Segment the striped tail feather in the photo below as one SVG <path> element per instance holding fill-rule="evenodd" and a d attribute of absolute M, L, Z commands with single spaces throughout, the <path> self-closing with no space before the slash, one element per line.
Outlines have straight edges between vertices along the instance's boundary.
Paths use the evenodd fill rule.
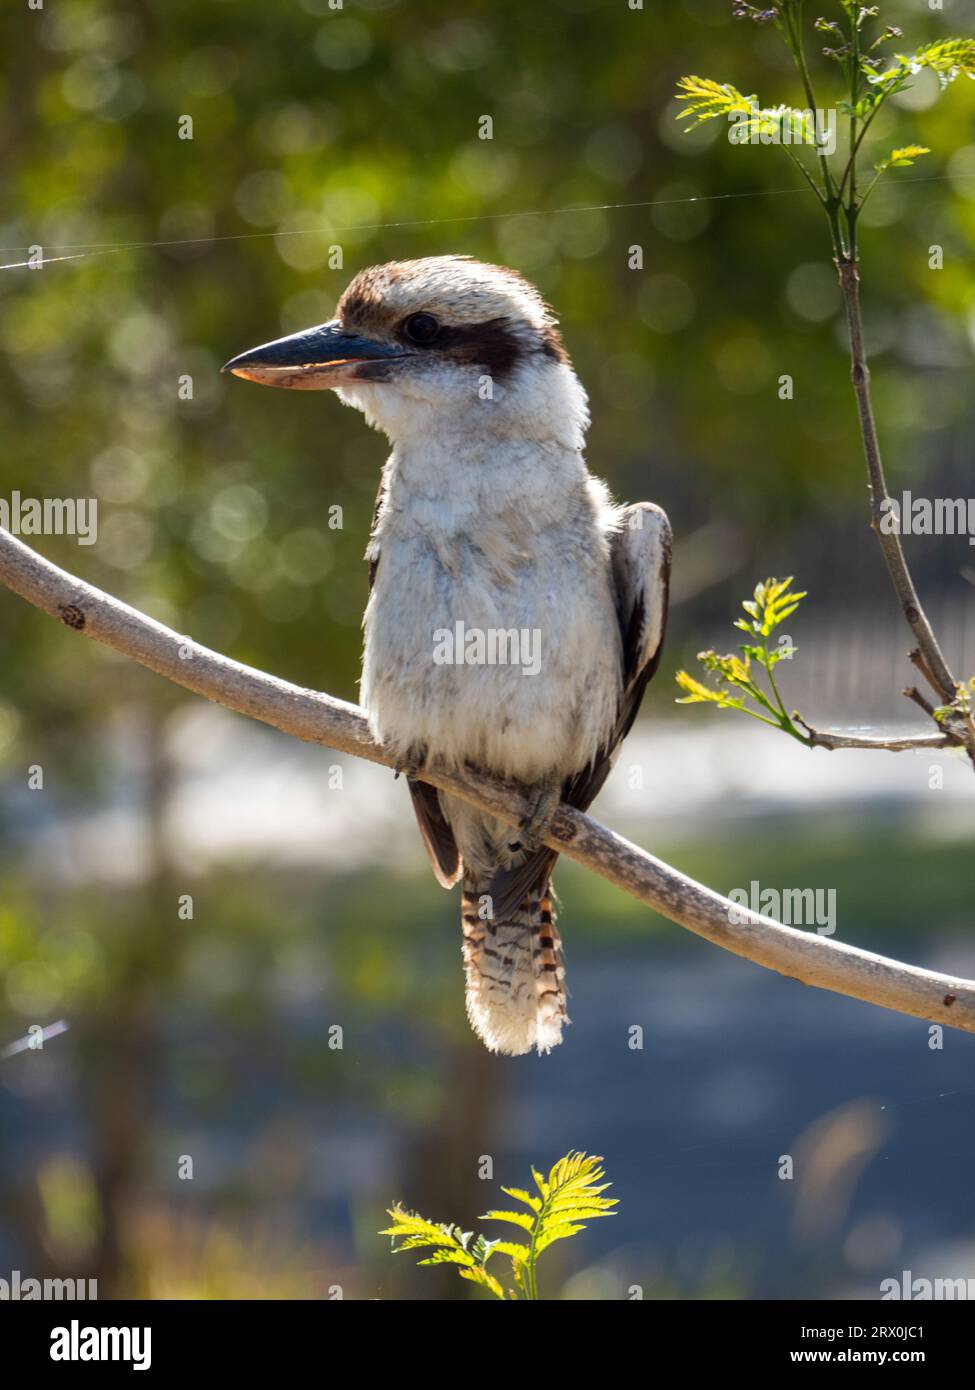
<path fill-rule="evenodd" d="M 556 923 L 550 881 L 539 894 L 537 885 L 515 908 L 507 910 L 502 920 L 493 920 L 487 915 L 491 892 L 471 873 L 465 872 L 463 882 L 462 920 L 467 1012 L 473 1029 L 491 1051 L 520 1056 L 534 1049 L 545 1054 L 562 1041 L 562 1026 L 568 1023 L 561 942 Z"/>

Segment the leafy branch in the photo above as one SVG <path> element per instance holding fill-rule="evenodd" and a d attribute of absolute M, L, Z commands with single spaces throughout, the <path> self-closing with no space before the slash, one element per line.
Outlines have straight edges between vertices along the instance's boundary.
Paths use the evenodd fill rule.
<path fill-rule="evenodd" d="M 488 1290 L 497 1299 L 538 1300 L 537 1263 L 542 1253 L 557 1240 L 569 1238 L 583 1230 L 587 1221 L 612 1214 L 617 1201 L 601 1196 L 611 1184 L 603 1182 L 602 1158 L 572 1151 L 554 1165 L 546 1178 L 531 1168 L 538 1195 L 519 1188 L 501 1187 L 501 1191 L 528 1210 L 489 1210 L 480 1219 L 515 1225 L 523 1234 L 518 1241 L 473 1236 L 455 1226 L 435 1223 L 396 1204 L 387 1211 L 394 1223 L 379 1234 L 391 1236 L 393 1253 L 417 1249 L 433 1249 L 433 1254 L 417 1262 L 420 1267 L 448 1263 L 457 1266 L 459 1276 Z M 490 1260 L 497 1255 L 508 1259 L 512 1283 L 506 1291 L 499 1278 L 487 1268 Z"/>
<path fill-rule="evenodd" d="M 734 121 L 734 138 L 737 143 L 746 143 L 753 135 L 773 139 L 786 152 L 817 194 L 819 190 L 804 164 L 793 152 L 793 144 L 814 144 L 824 139 L 827 133 L 817 131 L 812 113 L 784 105 L 765 108 L 759 106 L 755 95 L 744 95 L 730 83 L 720 84 L 710 79 L 688 76 L 678 80 L 679 100 L 687 103 L 679 113 L 678 119 L 689 118 L 696 124 L 721 117 Z"/>
<path fill-rule="evenodd" d="M 769 108 L 759 108 L 756 96 L 743 94 L 730 83 L 723 84 L 693 76 L 680 78 L 678 84 L 681 94 L 678 99 L 687 103 L 677 118 L 691 118 L 698 124 L 713 118 L 735 118 L 739 141 L 754 133 L 813 143 L 816 137 L 814 122 L 809 112 L 783 105 Z"/>
<path fill-rule="evenodd" d="M 773 727 L 779 728 L 801 742 L 808 744 L 810 739 L 797 726 L 784 705 L 775 680 L 774 668 L 782 659 L 791 659 L 798 649 L 789 642 L 780 642 L 774 649 L 769 645 L 771 636 L 777 627 L 795 612 L 806 593 L 792 591 L 792 577 L 782 580 L 770 578 L 755 586 L 753 598 L 742 603 L 746 616 L 735 621 L 734 626 L 747 633 L 752 640 L 739 646 L 740 654 L 719 655 L 713 651 L 700 652 L 698 658 L 707 673 L 716 675 L 727 685 L 717 687 L 703 683 L 682 669 L 676 674 L 677 684 L 688 693 L 678 704 L 713 703 L 719 708 L 735 709 Z M 765 672 L 768 690 L 761 686 L 756 668 Z"/>
<path fill-rule="evenodd" d="M 914 144 L 905 147 L 895 149 L 885 158 L 875 165 L 875 173 L 860 200 L 860 208 L 866 203 L 867 199 L 882 176 L 891 168 L 911 167 L 916 159 L 930 153 L 930 148 Z"/>
<path fill-rule="evenodd" d="M 870 488 L 871 518 L 902 613 L 918 645 L 910 657 L 936 695 L 934 705 L 912 687 L 903 692 L 930 716 L 949 743 L 963 747 L 975 767 L 975 713 L 966 687 L 952 674 L 918 595 L 899 537 L 881 524 L 890 504 L 874 412 L 862 328 L 858 219 L 879 181 L 892 169 L 907 167 L 931 151 L 918 143 L 896 147 L 873 165 L 873 176 L 861 191 L 858 168 L 862 146 L 881 108 L 924 70 L 935 72 L 943 90 L 962 75 L 975 79 L 975 38 L 943 38 L 923 45 L 910 54 L 885 55 L 879 51 L 904 34 L 891 24 L 874 33 L 880 6 L 841 0 L 842 19 L 817 18 L 812 28 L 831 37 L 822 54 L 840 67 L 847 95 L 836 106 L 848 118 L 848 150 L 835 167 L 817 120 L 818 104 L 803 41 L 803 0 L 781 0 L 765 6 L 732 0 L 734 16 L 776 28 L 792 58 L 808 108 L 805 112 L 791 106 L 765 107 L 730 84 L 694 75 L 679 79 L 677 96 L 690 128 L 722 115 L 736 123 L 736 143 L 743 143 L 743 133 L 781 146 L 812 188 L 826 218 L 846 313 L 853 385 Z M 864 746 L 863 741 L 811 734 L 804 740 L 775 692 L 773 666 L 744 651 L 744 659 L 702 653 L 705 668 L 734 688 L 714 693 L 682 672 L 689 699 L 740 709 L 815 746 Z M 771 696 L 754 682 L 751 663 L 757 661 L 767 672 Z M 796 151 L 812 145 L 819 171 Z M 873 741 L 869 746 L 902 748 L 904 740 Z M 913 742 L 913 746 L 943 746 L 935 737 Z"/>
<path fill-rule="evenodd" d="M 706 674 L 718 677 L 718 684 L 709 684 L 680 669 L 676 675 L 677 685 L 687 693 L 676 704 L 706 703 L 737 711 L 780 730 L 809 748 L 904 751 L 922 748 L 964 747 L 964 737 L 958 726 L 959 708 L 972 713 L 975 679 L 959 688 L 955 703 L 935 708 L 913 687 L 903 692 L 939 724 L 941 733 L 895 737 L 861 737 L 816 729 L 797 711 L 788 712 L 778 688 L 774 670 L 781 660 L 792 659 L 799 649 L 783 636 L 774 647 L 769 644 L 775 629 L 794 613 L 807 593 L 792 591 L 792 577 L 782 580 L 770 578 L 756 585 L 752 599 L 742 602 L 746 617 L 737 619 L 733 626 L 747 633 L 752 640 L 739 646 L 740 656 L 734 653 L 721 655 L 709 650 L 697 654 Z M 762 683 L 761 671 L 768 686 Z"/>
<path fill-rule="evenodd" d="M 875 165 L 875 177 L 861 195 L 856 189 L 857 161 L 860 148 L 879 111 L 890 98 L 910 88 L 912 78 L 925 69 L 935 72 L 943 89 L 961 75 L 975 78 L 975 38 L 946 38 L 923 45 L 910 55 L 898 54 L 887 61 L 875 51 L 903 34 L 897 26 L 888 26 L 867 45 L 864 40 L 864 29 L 878 14 L 880 6 L 863 4 L 856 0 L 841 0 L 847 24 L 819 17 L 812 27 L 842 42 L 822 49 L 824 55 L 841 66 L 849 93 L 837 106 L 851 122 L 848 160 L 838 174 L 830 166 L 825 132 L 816 128 L 816 100 L 802 35 L 803 0 L 782 0 L 764 8 L 733 0 L 733 11 L 737 17 L 775 25 L 792 56 L 809 106 L 805 110 L 787 105 L 762 107 L 755 95 L 745 96 L 734 85 L 692 75 L 678 81 L 678 100 L 685 103 L 677 119 L 690 118 L 689 128 L 720 116 L 735 119 L 738 142 L 753 133 L 773 138 L 800 169 L 816 193 L 830 225 L 835 257 L 856 255 L 858 216 L 880 177 L 891 168 L 903 167 L 930 150 L 917 144 L 893 151 Z M 795 144 L 813 146 L 820 165 L 819 177 L 795 154 Z"/>

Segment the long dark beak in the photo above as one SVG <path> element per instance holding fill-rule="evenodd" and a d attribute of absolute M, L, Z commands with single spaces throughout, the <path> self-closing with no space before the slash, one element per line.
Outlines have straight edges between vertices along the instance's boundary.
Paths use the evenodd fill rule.
<path fill-rule="evenodd" d="M 221 370 L 261 384 L 309 390 L 322 390 L 339 386 L 351 380 L 381 380 L 384 364 L 413 355 L 407 349 L 345 332 L 338 321 L 335 320 L 256 347 L 233 358 Z M 377 364 L 370 370 L 367 364 Z"/>

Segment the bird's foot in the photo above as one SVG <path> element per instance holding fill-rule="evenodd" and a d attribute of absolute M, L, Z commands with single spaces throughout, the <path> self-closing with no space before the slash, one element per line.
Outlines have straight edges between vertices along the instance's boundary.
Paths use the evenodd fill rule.
<path fill-rule="evenodd" d="M 541 847 L 544 842 L 562 797 L 562 778 L 558 777 L 533 785 L 528 792 L 528 809 L 519 822 L 519 847 L 531 853 Z"/>
<path fill-rule="evenodd" d="M 398 756 L 394 765 L 394 780 L 403 774 L 410 780 L 415 780 L 426 766 L 428 755 L 428 747 L 424 744 L 410 744 L 402 754 Z"/>

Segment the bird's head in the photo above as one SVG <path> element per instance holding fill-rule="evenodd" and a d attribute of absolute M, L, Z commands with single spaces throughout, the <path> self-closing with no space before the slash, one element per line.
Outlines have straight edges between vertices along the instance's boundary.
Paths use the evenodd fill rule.
<path fill-rule="evenodd" d="M 332 321 L 253 348 L 228 361 L 223 370 L 262 384 L 305 390 L 335 389 L 343 401 L 364 411 L 368 419 L 397 441 L 435 428 L 443 433 L 475 426 L 470 411 L 490 409 L 490 426 L 501 433 L 557 438 L 578 448 L 587 420 L 585 395 L 574 374 L 552 314 L 533 285 L 513 271 L 460 256 L 439 256 L 372 267 L 361 271 L 346 288 Z"/>

